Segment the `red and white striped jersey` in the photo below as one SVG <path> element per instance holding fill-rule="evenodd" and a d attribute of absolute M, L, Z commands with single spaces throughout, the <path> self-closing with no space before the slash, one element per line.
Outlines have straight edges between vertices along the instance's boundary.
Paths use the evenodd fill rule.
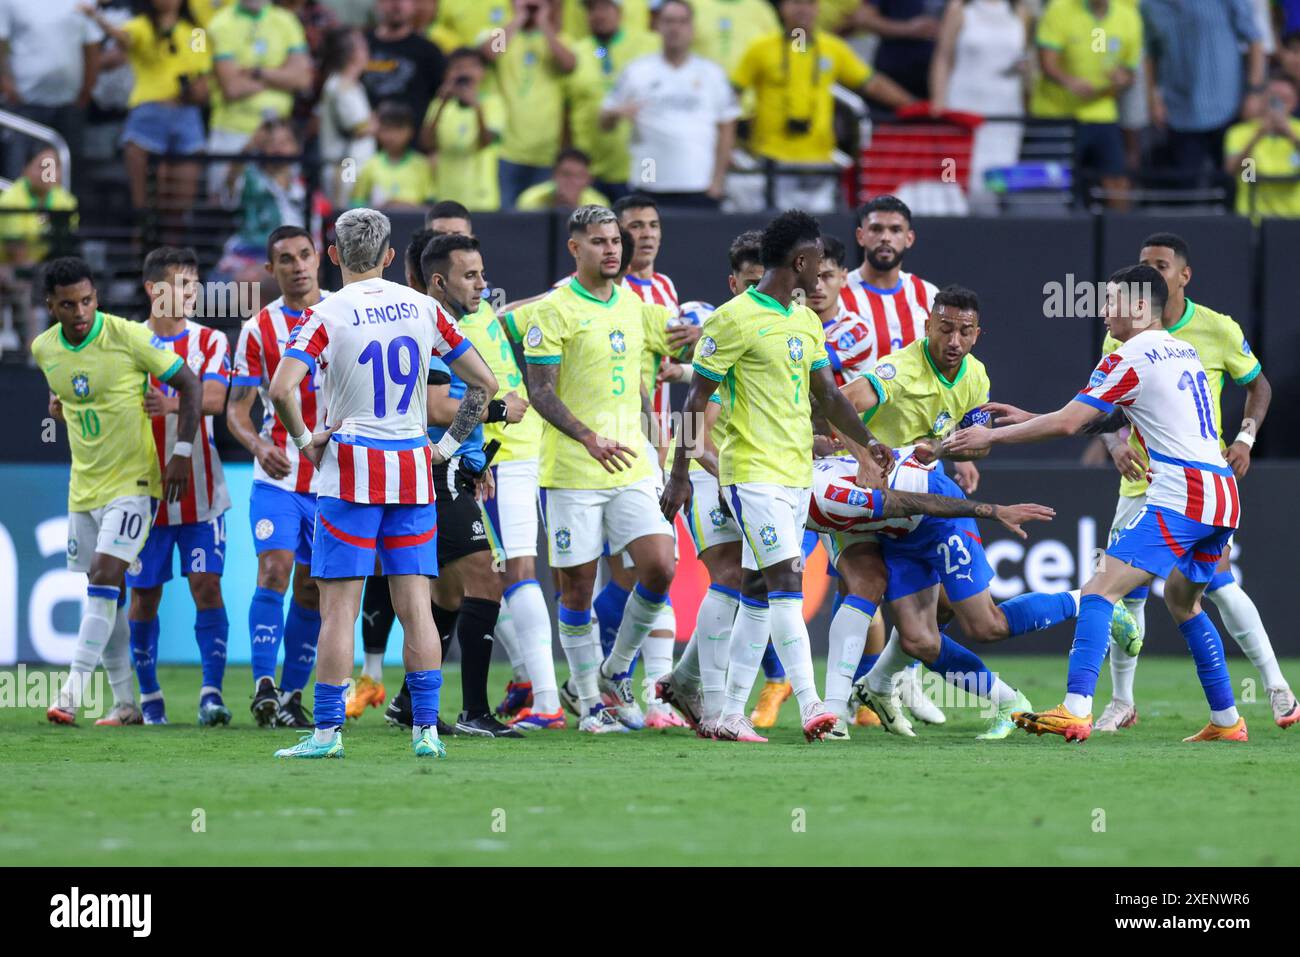
<path fill-rule="evenodd" d="M 430 357 L 436 355 L 449 365 L 471 347 L 449 315 L 431 298 L 380 277 L 350 284 L 304 314 L 302 323 L 295 329 L 285 354 L 324 371 L 324 392 L 331 422 L 338 427 L 323 456 L 317 495 L 366 504 L 427 504 L 434 499 L 431 474 L 432 458 L 427 432 L 427 383 Z"/>
<path fill-rule="evenodd" d="M 919 515 L 888 518 L 882 518 L 884 495 L 879 489 L 864 489 L 854 483 L 858 465 L 854 459 L 840 456 L 816 460 L 813 464 L 813 485 L 806 528 L 821 533 L 874 533 L 893 538 L 905 536 L 917 528 L 924 516 Z M 898 458 L 888 478 L 888 487 L 902 491 L 926 493 L 929 489 L 929 476 L 935 466 L 922 464 L 913 457 L 915 446 L 897 449 Z"/>
<path fill-rule="evenodd" d="M 671 318 L 675 318 L 680 311 L 680 304 L 675 286 L 669 276 L 655 272 L 650 279 L 643 279 L 629 275 L 625 276 L 623 285 L 646 303 L 661 305 L 667 308 Z M 658 426 L 662 434 L 669 434 L 671 419 L 670 390 L 663 384 L 655 384 L 651 396 L 651 403 L 658 420 Z"/>
<path fill-rule="evenodd" d="M 875 346 L 875 337 L 871 326 L 859 315 L 847 309 L 841 298 L 837 316 L 830 323 L 823 323 L 825 344 L 836 383 L 841 386 L 872 370 L 878 357 Z"/>
<path fill-rule="evenodd" d="M 1237 528 L 1241 510 L 1235 476 L 1223 460 L 1216 428 L 1214 405 L 1208 378 L 1195 347 L 1160 328 L 1138 333 L 1100 361 L 1076 399 L 1108 413 L 1116 407 L 1121 407 L 1149 455 L 1153 477 L 1146 497 L 1149 504 L 1167 508 L 1206 525 Z"/>
<path fill-rule="evenodd" d="M 271 442 L 285 454 L 290 463 L 290 472 L 284 479 L 275 479 L 266 474 L 258 462 L 254 461 L 254 479 L 296 493 L 317 493 L 317 471 L 288 439 L 287 431 L 276 416 L 268 393 L 269 385 L 293 330 L 302 319 L 302 313 L 287 307 L 282 296 L 276 299 L 242 325 L 235 353 L 232 385 L 258 388 L 263 408 L 262 437 Z M 324 405 L 319 370 L 314 369 L 300 384 L 299 398 L 305 425 L 313 433 L 324 427 L 326 410 Z"/>
<path fill-rule="evenodd" d="M 192 438 L 193 450 L 191 479 L 185 495 L 177 502 L 162 501 L 157 510 L 154 524 L 159 527 L 208 522 L 224 513 L 231 505 L 220 459 L 213 440 L 213 422 L 210 416 L 201 416 L 198 433 Z M 169 337 L 153 336 L 153 345 L 163 349 L 170 349 L 182 358 L 201 383 L 216 381 L 228 389 L 230 382 L 230 363 L 228 339 L 224 333 L 187 319 L 183 332 Z M 150 419 L 160 467 L 164 471 L 177 439 L 178 413 Z M 149 385 L 169 396 L 176 395 L 175 389 L 152 377 Z"/>
<path fill-rule="evenodd" d="M 935 285 L 900 269 L 898 283 L 891 289 L 882 289 L 869 284 L 863 279 L 860 269 L 851 272 L 841 291 L 841 300 L 849 311 L 858 315 L 871 324 L 877 359 L 902 348 L 925 335 L 925 324 L 938 289 Z"/>

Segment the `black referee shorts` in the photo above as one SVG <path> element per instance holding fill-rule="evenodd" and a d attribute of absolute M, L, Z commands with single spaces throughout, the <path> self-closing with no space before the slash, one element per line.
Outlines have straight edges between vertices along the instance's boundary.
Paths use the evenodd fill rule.
<path fill-rule="evenodd" d="M 433 477 L 437 518 L 437 549 L 439 566 L 444 567 L 467 555 L 491 550 L 483 517 L 478 503 L 472 494 L 456 488 L 455 471 L 461 463 L 460 458 L 453 458 L 450 462 L 433 465 Z"/>

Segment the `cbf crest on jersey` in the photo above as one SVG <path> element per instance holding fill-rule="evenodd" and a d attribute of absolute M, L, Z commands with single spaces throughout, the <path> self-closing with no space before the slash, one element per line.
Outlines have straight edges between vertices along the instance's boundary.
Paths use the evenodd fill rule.
<path fill-rule="evenodd" d="M 802 360 L 804 353 L 803 343 L 801 338 L 797 336 L 792 336 L 787 339 L 787 343 L 789 350 L 789 356 L 793 362 L 798 362 Z"/>
<path fill-rule="evenodd" d="M 90 386 L 87 373 L 83 372 L 76 372 L 72 377 L 71 382 L 74 394 L 80 398 L 87 398 L 90 394 Z"/>
<path fill-rule="evenodd" d="M 719 506 L 715 506 L 710 509 L 709 516 L 712 525 L 716 528 L 721 528 L 727 523 L 727 516 Z"/>
<path fill-rule="evenodd" d="M 764 524 L 759 531 L 759 538 L 763 545 L 770 549 L 775 547 L 778 542 L 777 532 L 772 524 Z"/>
<path fill-rule="evenodd" d="M 533 324 L 529 329 L 526 335 L 526 344 L 531 347 L 535 348 L 541 344 L 543 336 L 542 331 L 539 326 Z"/>
<path fill-rule="evenodd" d="M 932 431 L 932 435 L 939 437 L 943 437 L 950 428 L 953 421 L 952 416 L 944 409 L 936 418 L 933 424 Z"/>
<path fill-rule="evenodd" d="M 612 351 L 616 354 L 623 354 L 626 349 L 626 343 L 624 333 L 620 330 L 614 330 L 609 335 L 610 342 Z"/>
<path fill-rule="evenodd" d="M 555 535 L 556 550 L 562 553 L 569 551 L 571 544 L 571 532 L 569 528 L 565 527 L 556 528 Z"/>

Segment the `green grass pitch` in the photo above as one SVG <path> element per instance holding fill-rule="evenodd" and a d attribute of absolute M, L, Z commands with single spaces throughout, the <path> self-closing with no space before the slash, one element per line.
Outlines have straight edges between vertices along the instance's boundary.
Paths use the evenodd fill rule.
<path fill-rule="evenodd" d="M 1265 698 L 1241 705 L 1252 735 L 1249 744 L 1186 745 L 1180 739 L 1205 723 L 1205 707 L 1190 659 L 1149 658 L 1138 669 L 1139 726 L 1116 736 L 1098 736 L 1080 746 L 1020 733 L 1000 744 L 974 741 L 983 724 L 975 710 L 950 709 L 946 726 L 922 728 L 913 742 L 855 727 L 850 743 L 805 745 L 791 701 L 767 746 L 705 742 L 682 730 L 589 738 L 574 731 L 544 733 L 523 741 L 449 739 L 447 761 L 417 761 L 409 751 L 409 735 L 386 727 L 376 710 L 345 730 L 345 761 L 277 762 L 271 752 L 296 740 L 294 732 L 257 730 L 246 711 L 245 668 L 232 668 L 226 684 L 236 723 L 227 729 L 200 729 L 193 725 L 198 669 L 161 668 L 173 722 L 168 728 L 49 727 L 40 709 L 0 708 L 0 759 L 8 771 L 0 799 L 0 856 L 9 864 L 77 865 L 388 864 L 415 865 L 481 864 L 1162 865 L 1294 865 L 1300 862 L 1300 819 L 1294 813 L 1299 728 L 1284 733 L 1272 724 Z M 1063 657 L 997 657 L 989 663 L 1043 708 L 1059 702 L 1065 674 Z M 459 709 L 458 679 L 449 671 L 443 712 Z M 1258 677 L 1237 657 L 1231 662 L 1240 697 L 1243 677 Z M 505 671 L 493 671 L 494 694 L 504 685 Z M 390 692 L 401 675 L 389 669 Z M 1295 675 L 1300 662 L 1283 663 Z"/>

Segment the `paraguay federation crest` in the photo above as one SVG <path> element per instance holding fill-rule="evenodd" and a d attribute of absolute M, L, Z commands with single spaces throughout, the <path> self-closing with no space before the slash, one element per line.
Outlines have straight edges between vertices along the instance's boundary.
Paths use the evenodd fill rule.
<path fill-rule="evenodd" d="M 79 372 L 73 375 L 71 381 L 74 393 L 77 397 L 84 398 L 89 396 L 90 392 L 90 387 L 87 373 Z"/>
<path fill-rule="evenodd" d="M 626 349 L 626 343 L 624 333 L 620 330 L 614 330 L 609 335 L 610 343 L 612 351 L 616 354 L 623 354 Z"/>
<path fill-rule="evenodd" d="M 792 336 L 787 339 L 790 359 L 795 362 L 801 361 L 804 354 L 802 339 L 797 336 Z"/>

